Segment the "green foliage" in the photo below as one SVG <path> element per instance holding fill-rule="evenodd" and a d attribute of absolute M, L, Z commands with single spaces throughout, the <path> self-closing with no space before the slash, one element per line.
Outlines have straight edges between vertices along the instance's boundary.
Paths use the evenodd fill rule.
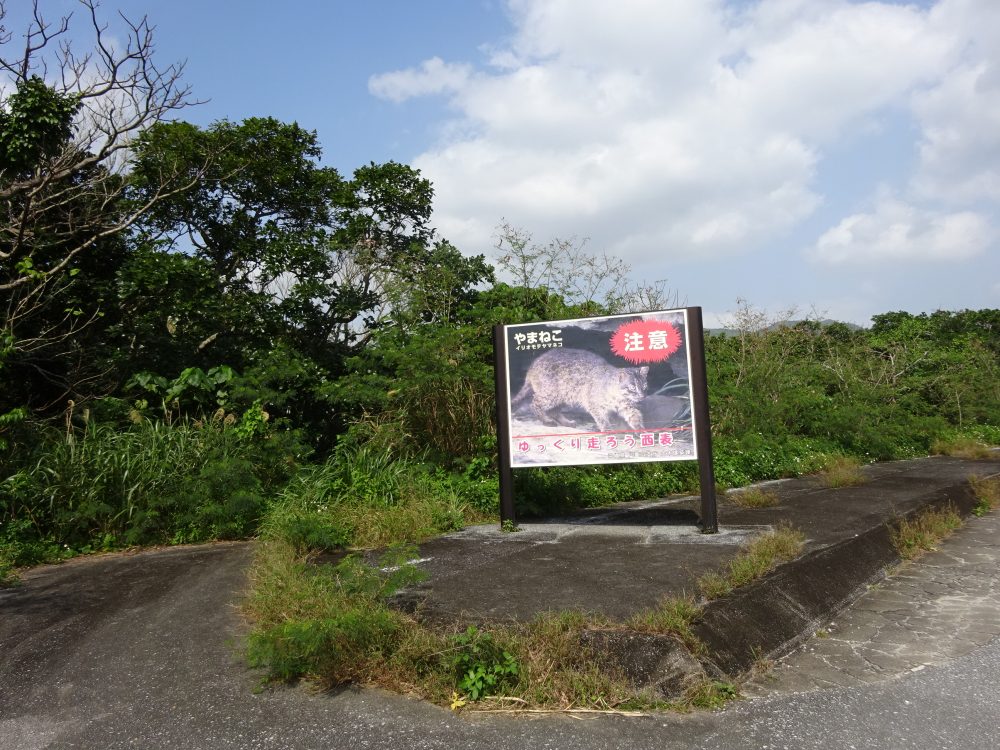
<path fill-rule="evenodd" d="M 733 325 L 734 335 L 711 337 L 707 343 L 713 420 L 716 435 L 744 440 L 747 435 L 759 434 L 777 446 L 804 438 L 819 441 L 825 453 L 854 455 L 866 461 L 925 455 L 932 440 L 953 425 L 962 429 L 994 420 L 1000 405 L 995 311 L 942 312 L 915 317 L 901 312 L 877 317 L 871 332 L 808 322 L 792 324 L 785 318 L 772 319 L 745 305 Z"/>
<path fill-rule="evenodd" d="M 57 154 L 71 136 L 73 119 L 80 106 L 79 97 L 53 90 L 38 75 L 16 81 L 16 90 L 0 103 L 0 166 L 0 184 L 29 172 L 41 161 Z"/>
<path fill-rule="evenodd" d="M 22 406 L 0 414 L 0 454 L 10 446 L 5 436 L 5 432 L 14 426 L 23 423 L 28 415 L 27 409 Z"/>
<path fill-rule="evenodd" d="M 461 528 L 468 520 L 481 518 L 463 499 L 462 488 L 476 485 L 411 459 L 393 457 L 390 452 L 372 445 L 344 446 L 324 463 L 304 468 L 284 488 L 264 525 L 263 534 L 268 538 L 283 539 L 301 550 L 329 550 L 348 545 L 377 546 L 406 541 L 419 541 L 434 534 Z"/>
<path fill-rule="evenodd" d="M 265 508 L 267 494 L 286 479 L 292 467 L 294 445 L 279 438 L 248 439 L 218 420 L 199 424 L 184 422 L 173 424 L 143 421 L 124 431 L 89 420 L 82 429 L 47 433 L 21 468 L 0 482 L 0 521 L 15 527 L 23 548 L 18 558 L 27 564 L 50 556 L 36 553 L 39 544 L 80 552 L 138 544 L 240 538 L 253 534 Z"/>
<path fill-rule="evenodd" d="M 697 466 L 689 462 L 670 464 L 633 464 L 584 467 L 558 467 L 519 470 L 515 475 L 515 499 L 521 513 L 540 514 L 559 512 L 578 507 L 597 507 L 623 501 L 655 498 L 686 491 L 694 491 L 698 485 Z"/>
<path fill-rule="evenodd" d="M 712 680 L 706 680 L 691 691 L 688 696 L 688 700 L 693 707 L 711 710 L 721 709 L 727 703 L 739 697 L 739 691 L 735 685 L 727 682 Z"/>
<path fill-rule="evenodd" d="M 502 694 L 516 683 L 519 672 L 518 662 L 512 654 L 497 643 L 491 634 L 471 625 L 463 632 L 452 637 L 453 654 L 452 661 L 458 691 L 473 701 L 492 695 Z"/>
<path fill-rule="evenodd" d="M 227 406 L 229 400 L 228 387 L 237 375 L 231 367 L 223 365 L 210 368 L 207 372 L 198 367 L 187 367 L 173 381 L 147 371 L 136 373 L 126 385 L 126 389 L 140 389 L 146 393 L 160 399 L 164 414 L 170 413 L 175 407 L 183 413 L 203 414 Z"/>
<path fill-rule="evenodd" d="M 285 555 L 279 544 L 278 548 L 265 548 L 263 554 L 278 557 L 278 570 L 266 570 L 267 576 L 255 590 L 250 605 L 257 617 L 259 626 L 249 636 L 245 650 L 251 666 L 266 668 L 269 679 L 290 680 L 307 674 L 332 685 L 362 679 L 370 672 L 372 666 L 396 651 L 408 626 L 402 614 L 387 609 L 385 600 L 394 590 L 419 580 L 420 572 L 404 562 L 412 556 L 412 550 L 400 548 L 388 552 L 374 568 L 349 555 L 336 566 L 315 566 Z"/>

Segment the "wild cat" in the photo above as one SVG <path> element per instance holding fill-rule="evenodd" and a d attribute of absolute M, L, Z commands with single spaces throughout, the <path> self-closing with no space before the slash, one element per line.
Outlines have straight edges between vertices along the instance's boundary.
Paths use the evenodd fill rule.
<path fill-rule="evenodd" d="M 530 401 L 530 408 L 539 421 L 545 424 L 573 425 L 573 421 L 561 412 L 565 408 L 581 408 L 590 414 L 600 431 L 604 431 L 613 426 L 617 418 L 633 429 L 643 429 L 643 417 L 637 405 L 645 396 L 649 367 L 619 368 L 611 365 L 599 355 L 583 350 L 569 348 L 546 351 L 531 363 L 524 384 L 511 403 L 512 411 L 521 408 Z"/>

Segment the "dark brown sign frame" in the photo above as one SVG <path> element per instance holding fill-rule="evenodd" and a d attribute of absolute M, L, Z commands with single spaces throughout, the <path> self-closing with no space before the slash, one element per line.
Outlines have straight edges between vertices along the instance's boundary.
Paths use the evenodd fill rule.
<path fill-rule="evenodd" d="M 496 325 L 493 331 L 501 523 L 516 523 L 513 495 L 513 469 L 529 465 L 568 465 L 675 460 L 698 460 L 701 497 L 701 526 L 704 533 L 717 533 L 718 526 L 705 362 L 702 311 L 699 306 L 673 310 L 515 325 Z M 565 455 L 558 457 L 526 454 L 524 459 L 514 460 L 511 435 L 512 409 L 510 349 L 513 335 L 517 331 L 516 347 L 533 349 L 532 362 L 541 359 L 540 355 L 562 346 L 561 330 L 607 329 L 612 323 L 618 329 L 609 339 L 608 347 L 619 358 L 638 357 L 630 363 L 642 365 L 642 354 L 667 356 L 682 345 L 686 356 L 686 373 L 690 403 L 690 428 L 694 435 L 686 455 L 680 444 L 671 449 L 626 452 L 622 461 L 617 461 L 607 453 L 590 457 L 580 454 L 577 460 L 566 456 L 561 439 L 532 439 L 531 443 L 519 441 L 520 450 L 556 448 Z M 575 369 L 595 368 L 601 372 L 622 373 L 621 378 L 627 378 L 628 369 L 617 370 L 603 364 L 595 357 L 574 347 L 559 354 L 547 354 L 549 369 L 575 365 Z M 636 444 L 642 419 L 619 415 L 617 426 L 628 429 L 611 429 L 597 416 L 598 425 L 585 433 L 595 442 L 594 436 L 603 436 L 609 446 L 617 446 L 616 433 Z M 683 340 L 678 340 L 676 331 L 651 330 L 646 341 L 641 338 L 644 323 L 674 319 L 681 320 Z M 660 352 L 628 353 L 628 335 L 636 348 L 660 348 Z M 668 446 L 672 432 L 642 434 L 643 439 L 659 434 L 661 443 Z M 593 421 L 595 417 L 580 410 L 579 418 Z M 526 376 L 522 372 L 519 377 L 522 393 Z M 533 381 L 539 388 L 539 373 L 532 373 Z M 650 326 L 654 329 L 671 328 L 668 324 Z M 644 389 L 648 366 L 642 374 Z"/>

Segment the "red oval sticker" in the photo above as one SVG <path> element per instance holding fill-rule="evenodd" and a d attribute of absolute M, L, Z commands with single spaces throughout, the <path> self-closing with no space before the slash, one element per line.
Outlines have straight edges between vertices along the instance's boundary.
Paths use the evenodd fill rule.
<path fill-rule="evenodd" d="M 635 364 L 662 362 L 679 349 L 682 343 L 680 334 L 674 325 L 664 321 L 652 320 L 636 320 L 621 325 L 613 334 L 610 341 L 613 353 Z"/>

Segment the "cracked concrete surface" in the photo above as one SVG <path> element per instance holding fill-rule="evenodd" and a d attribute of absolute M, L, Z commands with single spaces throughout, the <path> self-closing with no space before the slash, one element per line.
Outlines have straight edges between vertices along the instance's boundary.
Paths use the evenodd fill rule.
<path fill-rule="evenodd" d="M 837 619 L 821 629 L 800 648 L 778 661 L 771 671 L 750 681 L 743 692 L 751 696 L 812 691 L 836 687 L 852 687 L 890 679 L 963 657 L 1000 636 L 1000 578 L 996 575 L 1000 561 L 1000 513 L 994 512 L 982 518 L 973 517 L 938 549 L 915 561 L 902 564 L 895 574 L 874 586 Z"/>

